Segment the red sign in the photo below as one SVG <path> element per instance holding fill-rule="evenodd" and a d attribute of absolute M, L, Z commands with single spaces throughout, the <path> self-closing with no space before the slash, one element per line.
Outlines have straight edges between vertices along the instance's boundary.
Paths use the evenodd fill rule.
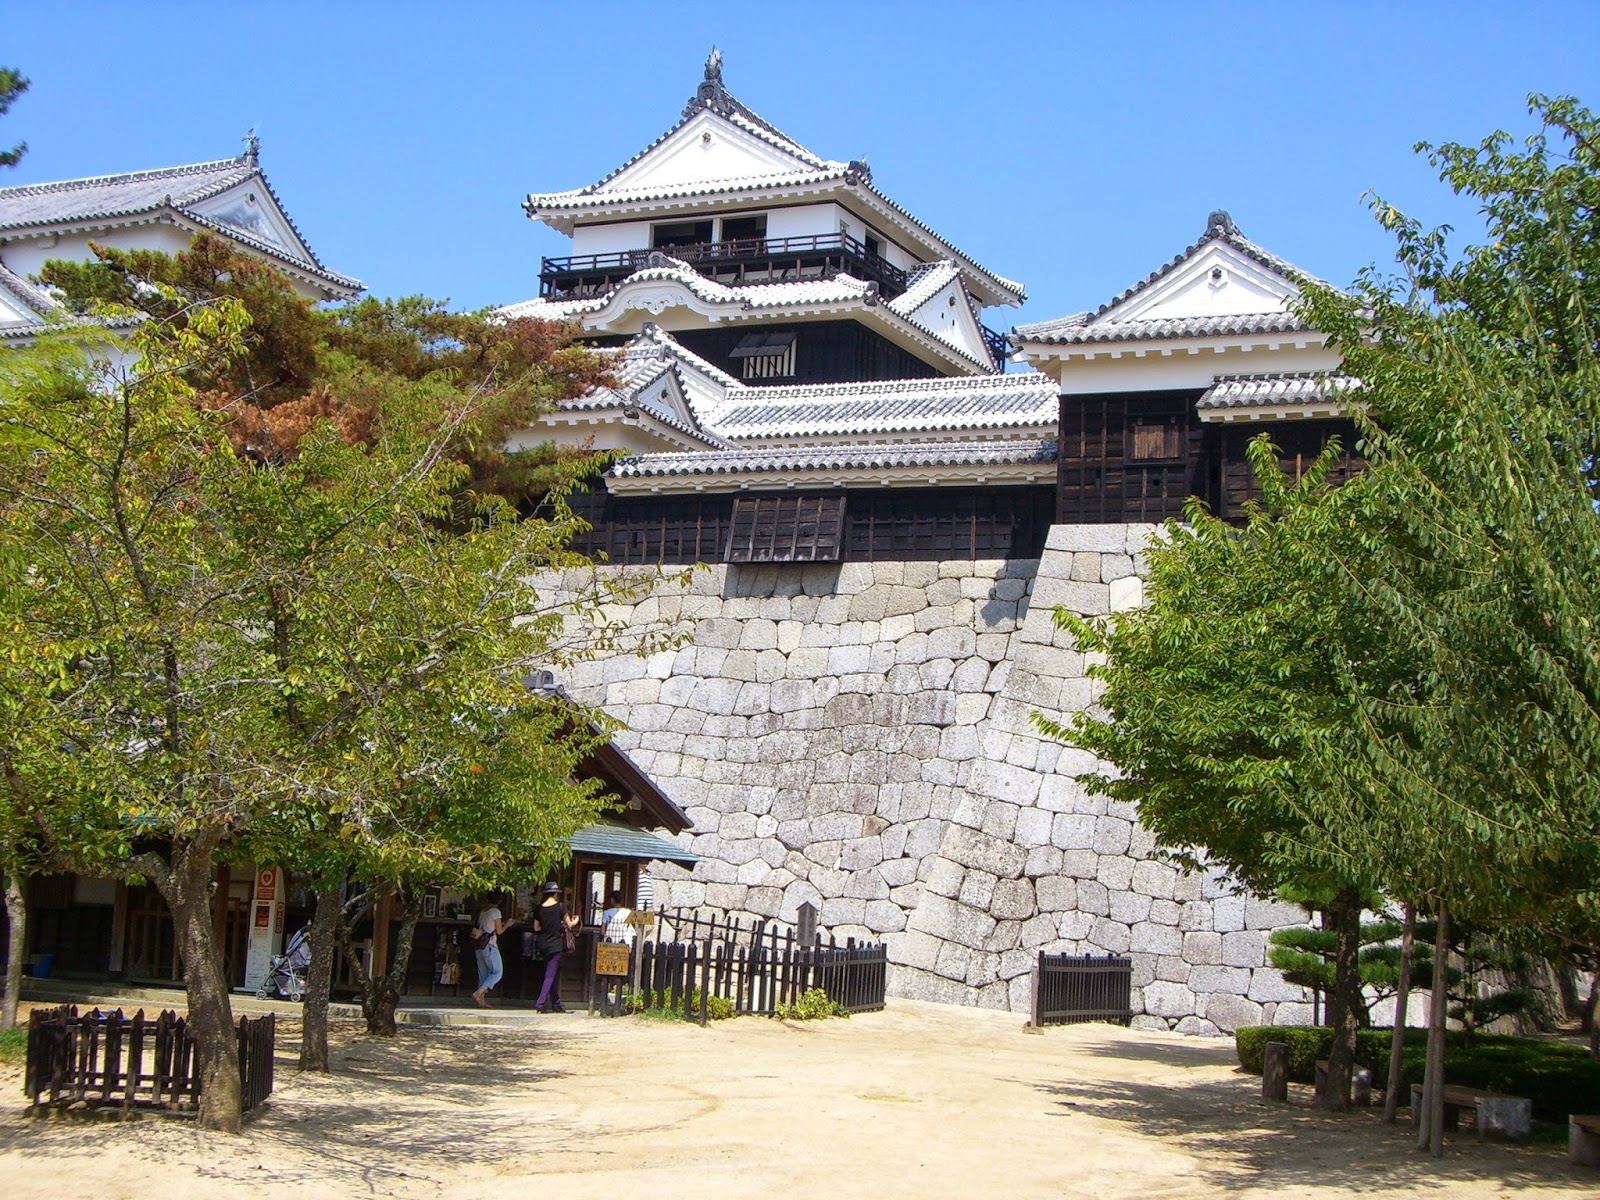
<path fill-rule="evenodd" d="M 256 904 L 254 924 L 256 929 L 269 929 L 271 924 L 271 904 Z"/>
<path fill-rule="evenodd" d="M 256 899 L 268 901 L 275 899 L 276 890 L 277 868 L 265 868 L 258 873 L 256 895 Z"/>

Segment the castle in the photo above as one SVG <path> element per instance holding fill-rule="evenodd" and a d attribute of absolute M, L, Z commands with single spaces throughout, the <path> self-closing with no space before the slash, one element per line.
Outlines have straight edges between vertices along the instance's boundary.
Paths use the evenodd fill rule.
<path fill-rule="evenodd" d="M 1243 446 L 1268 427 L 1292 471 L 1349 428 L 1339 357 L 1291 311 L 1300 272 L 1213 211 L 1193 244 L 1098 309 L 995 333 L 985 311 L 1022 302 L 1024 287 L 975 261 L 879 189 L 866 164 L 821 158 L 730 94 L 714 53 L 697 90 L 671 129 L 594 185 L 527 197 L 527 214 L 572 237 L 572 255 L 542 261 L 538 296 L 503 312 L 571 322 L 614 357 L 615 384 L 560 407 L 523 437 L 628 451 L 579 504 L 593 528 L 582 547 L 615 565 L 709 563 L 684 589 L 662 589 L 625 615 L 632 620 L 693 619 L 692 643 L 652 658 L 610 657 L 579 665 L 565 682 L 574 695 L 622 719 L 629 752 L 694 821 L 679 839 L 700 862 L 657 869 L 657 902 L 789 920 L 809 901 L 833 933 L 887 942 L 893 994 L 1024 1010 L 1037 952 L 1113 953 L 1133 958 L 1135 1024 L 1203 1033 L 1311 1019 L 1311 997 L 1265 964 L 1268 932 L 1305 921 L 1300 908 L 1242 895 L 1221 875 L 1184 873 L 1162 861 L 1135 810 L 1092 794 L 1074 780 L 1093 760 L 1038 735 L 1030 713 L 1062 719 L 1096 701 L 1083 656 L 1051 620 L 1056 605 L 1091 616 L 1142 604 L 1142 550 L 1192 494 L 1235 516 L 1253 491 Z"/>

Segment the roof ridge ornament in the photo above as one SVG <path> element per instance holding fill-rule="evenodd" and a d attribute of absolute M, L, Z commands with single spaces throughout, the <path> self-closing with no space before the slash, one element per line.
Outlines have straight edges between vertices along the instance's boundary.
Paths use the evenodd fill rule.
<path fill-rule="evenodd" d="M 1207 224 L 1206 235 L 1209 236 L 1215 232 L 1219 232 L 1224 235 L 1242 236 L 1228 211 L 1224 210 L 1215 210 L 1209 214 Z"/>
<path fill-rule="evenodd" d="M 257 165 L 259 157 L 260 140 L 253 127 L 247 130 L 242 139 L 247 146 L 243 156 L 244 160 L 252 165 Z"/>
<path fill-rule="evenodd" d="M 697 89 L 695 95 L 686 106 L 684 116 L 690 116 L 700 109 L 709 109 L 724 116 L 729 116 L 742 107 L 726 90 L 722 77 L 722 56 L 719 48 L 714 45 L 705 63 L 703 80 Z"/>

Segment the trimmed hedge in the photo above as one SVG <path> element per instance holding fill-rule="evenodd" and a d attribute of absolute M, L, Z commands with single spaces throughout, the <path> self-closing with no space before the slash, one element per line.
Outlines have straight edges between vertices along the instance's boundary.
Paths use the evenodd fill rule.
<path fill-rule="evenodd" d="M 1600 1062 L 1590 1059 L 1583 1047 L 1553 1040 L 1478 1033 L 1469 1048 L 1457 1030 L 1447 1035 L 1446 1076 L 1450 1083 L 1530 1098 L 1536 1119 L 1563 1122 L 1570 1113 L 1600 1113 Z M 1314 1083 L 1316 1061 L 1328 1059 L 1334 1033 L 1330 1027 L 1258 1026 L 1237 1029 L 1236 1047 L 1242 1068 L 1260 1075 L 1267 1041 L 1288 1043 L 1290 1080 Z M 1372 1071 L 1373 1082 L 1381 1087 L 1387 1077 L 1392 1031 L 1387 1028 L 1368 1028 L 1357 1032 L 1356 1062 Z M 1402 1096 L 1408 1099 L 1410 1085 L 1423 1081 L 1427 1030 L 1407 1028 L 1402 1056 Z"/>

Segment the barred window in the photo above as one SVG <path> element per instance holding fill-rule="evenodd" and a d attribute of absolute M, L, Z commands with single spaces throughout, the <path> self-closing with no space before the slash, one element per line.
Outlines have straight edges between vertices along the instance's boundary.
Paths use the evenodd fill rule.
<path fill-rule="evenodd" d="M 735 563 L 814 561 L 838 561 L 841 555 L 845 514 L 845 495 L 782 495 L 741 496 L 736 499 L 725 561 Z"/>

